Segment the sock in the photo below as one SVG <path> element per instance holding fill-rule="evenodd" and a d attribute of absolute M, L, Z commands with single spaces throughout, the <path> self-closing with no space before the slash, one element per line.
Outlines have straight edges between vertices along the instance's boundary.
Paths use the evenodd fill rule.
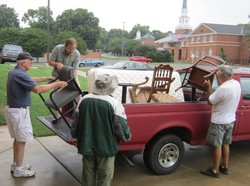
<path fill-rule="evenodd" d="M 212 168 L 213 172 L 216 173 L 218 172 Z"/>
<path fill-rule="evenodd" d="M 18 167 L 14 168 L 17 170 L 15 171 L 19 171 L 24 167 L 20 166 L 22 167 Z"/>

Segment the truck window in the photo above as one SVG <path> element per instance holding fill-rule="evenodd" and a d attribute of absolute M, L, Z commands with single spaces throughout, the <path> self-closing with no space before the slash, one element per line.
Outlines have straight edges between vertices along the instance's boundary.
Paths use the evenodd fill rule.
<path fill-rule="evenodd" d="M 250 100 L 250 85 L 249 87 L 250 83 L 250 78 L 245 77 L 241 77 L 240 80 L 242 91 L 242 96 L 244 100 Z"/>

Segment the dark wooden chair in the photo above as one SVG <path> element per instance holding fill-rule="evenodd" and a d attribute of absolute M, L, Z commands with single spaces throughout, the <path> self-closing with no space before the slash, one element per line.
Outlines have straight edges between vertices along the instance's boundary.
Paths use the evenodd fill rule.
<path fill-rule="evenodd" d="M 192 87 L 192 101 L 194 101 L 196 96 L 196 89 L 203 91 L 203 95 L 204 95 L 206 91 L 206 87 L 204 85 L 205 80 L 208 80 L 208 78 L 211 82 L 212 83 L 216 72 L 218 69 L 218 65 L 225 64 L 228 62 L 226 61 L 225 61 L 221 58 L 217 56 L 204 56 L 196 61 L 194 64 L 187 68 L 182 69 L 185 73 L 184 78 L 183 78 L 181 87 L 177 88 L 176 91 L 183 87 L 190 86 Z"/>

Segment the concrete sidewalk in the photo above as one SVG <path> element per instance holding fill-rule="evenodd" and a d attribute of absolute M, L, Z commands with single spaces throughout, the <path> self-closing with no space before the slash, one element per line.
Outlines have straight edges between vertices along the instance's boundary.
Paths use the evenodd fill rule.
<path fill-rule="evenodd" d="M 10 165 L 12 162 L 12 146 L 13 140 L 10 138 L 7 126 L 0 126 L 0 145 L 0 185 L 5 186 L 14 186 L 18 185 L 33 186 L 78 186 L 80 185 L 82 165 L 81 161 L 81 157 L 77 153 L 77 149 L 73 146 L 67 144 L 57 136 L 37 138 L 36 137 L 33 141 L 26 144 L 25 158 L 24 162 L 32 165 L 32 169 L 36 171 L 35 177 L 29 178 L 14 178 L 10 173 Z"/>

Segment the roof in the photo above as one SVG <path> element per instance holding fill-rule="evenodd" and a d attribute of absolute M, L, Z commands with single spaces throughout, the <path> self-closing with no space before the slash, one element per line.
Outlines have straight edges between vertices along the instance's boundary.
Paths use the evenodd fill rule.
<path fill-rule="evenodd" d="M 233 34 L 240 35 L 244 34 L 244 25 L 240 24 L 236 25 L 231 25 L 219 24 L 205 23 L 201 23 L 193 32 L 202 25 L 203 25 L 208 28 L 212 30 L 214 33 L 221 34 Z"/>
<path fill-rule="evenodd" d="M 159 43 L 165 43 L 180 42 L 181 40 L 185 40 L 187 38 L 188 34 L 170 34 L 164 38 L 160 39 L 154 42 Z"/>
<path fill-rule="evenodd" d="M 148 38 L 152 39 L 156 39 L 155 38 L 151 33 L 148 33 L 141 38 L 145 39 L 149 39 Z"/>

